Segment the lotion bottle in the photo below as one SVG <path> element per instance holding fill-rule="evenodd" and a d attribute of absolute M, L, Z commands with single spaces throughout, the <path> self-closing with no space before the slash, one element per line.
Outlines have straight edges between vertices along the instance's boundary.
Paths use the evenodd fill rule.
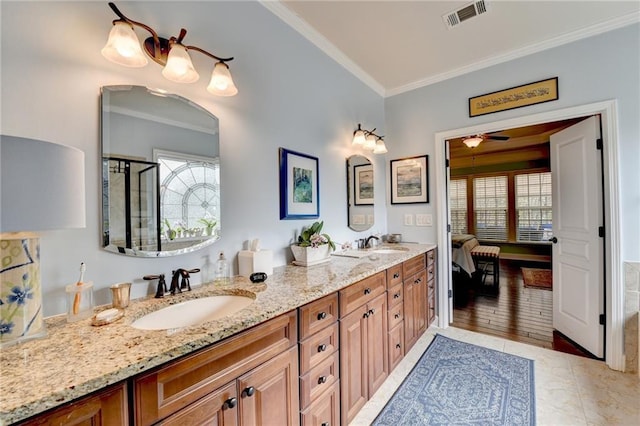
<path fill-rule="evenodd" d="M 215 276 L 214 282 L 217 284 L 227 284 L 229 281 L 229 265 L 222 251 L 219 253 L 219 257 L 216 263 Z"/>

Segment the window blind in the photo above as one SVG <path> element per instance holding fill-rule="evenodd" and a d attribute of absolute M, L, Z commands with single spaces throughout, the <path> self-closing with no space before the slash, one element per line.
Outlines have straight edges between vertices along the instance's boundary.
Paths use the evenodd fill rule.
<path fill-rule="evenodd" d="M 449 194 L 451 218 L 451 232 L 454 234 L 468 234 L 467 219 L 467 183 L 466 179 L 451 179 L 449 187 Z"/>
<path fill-rule="evenodd" d="M 489 177 L 474 178 L 474 200 L 475 222 L 476 237 L 481 240 L 507 241 L 508 185 L 507 176 L 493 176 Z"/>
<path fill-rule="evenodd" d="M 515 176 L 516 218 L 516 231 L 517 241 L 529 242 L 534 241 L 545 241 L 552 237 L 552 181 L 550 172 L 544 172 L 542 173 L 519 174 Z"/>

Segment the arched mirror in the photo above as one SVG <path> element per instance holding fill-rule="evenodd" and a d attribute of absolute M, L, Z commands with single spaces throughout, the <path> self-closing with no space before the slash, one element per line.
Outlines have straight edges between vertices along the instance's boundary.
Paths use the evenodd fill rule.
<path fill-rule="evenodd" d="M 348 224 L 349 228 L 355 231 L 364 231 L 370 229 L 374 224 L 374 175 L 373 166 L 368 158 L 360 155 L 353 155 L 346 160 L 347 175 L 348 213 Z"/>
<path fill-rule="evenodd" d="M 187 253 L 209 245 L 219 239 L 220 225 L 220 181 L 219 126 L 218 119 L 207 111 L 185 98 L 140 86 L 104 86 L 101 95 L 102 145 L 102 224 L 103 246 L 106 250 L 132 256 L 157 257 Z"/>

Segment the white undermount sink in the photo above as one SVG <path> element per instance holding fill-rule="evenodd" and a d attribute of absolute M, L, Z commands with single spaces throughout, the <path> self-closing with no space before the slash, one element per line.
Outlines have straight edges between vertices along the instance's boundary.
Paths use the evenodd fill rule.
<path fill-rule="evenodd" d="M 374 253 L 385 254 L 396 254 L 399 252 L 406 251 L 410 250 L 408 248 L 398 246 L 400 247 L 395 247 L 391 248 L 387 247 L 370 250 Z"/>
<path fill-rule="evenodd" d="M 186 327 L 218 319 L 236 312 L 250 305 L 255 300 L 251 297 L 234 295 L 218 295 L 190 300 L 172 305 L 166 307 L 150 313 L 138 319 L 131 324 L 132 327 L 144 330 L 162 330 Z"/>

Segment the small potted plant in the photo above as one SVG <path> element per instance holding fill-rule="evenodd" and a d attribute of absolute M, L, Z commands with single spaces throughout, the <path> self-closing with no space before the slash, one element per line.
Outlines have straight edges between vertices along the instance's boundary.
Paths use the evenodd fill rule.
<path fill-rule="evenodd" d="M 172 228 L 167 218 L 163 221 L 167 228 L 166 233 L 166 235 L 169 240 L 173 240 L 176 238 L 177 234 L 176 230 Z"/>
<path fill-rule="evenodd" d="M 309 227 L 303 230 L 299 236 L 296 243 L 290 246 L 295 259 L 298 264 L 305 266 L 320 262 L 329 258 L 331 251 L 335 250 L 335 244 L 329 235 L 322 232 L 323 222 L 315 222 Z"/>
<path fill-rule="evenodd" d="M 199 222 L 205 225 L 205 229 L 206 235 L 211 236 L 216 225 L 217 225 L 217 221 L 213 218 L 207 213 L 203 218 L 199 219 Z"/>

